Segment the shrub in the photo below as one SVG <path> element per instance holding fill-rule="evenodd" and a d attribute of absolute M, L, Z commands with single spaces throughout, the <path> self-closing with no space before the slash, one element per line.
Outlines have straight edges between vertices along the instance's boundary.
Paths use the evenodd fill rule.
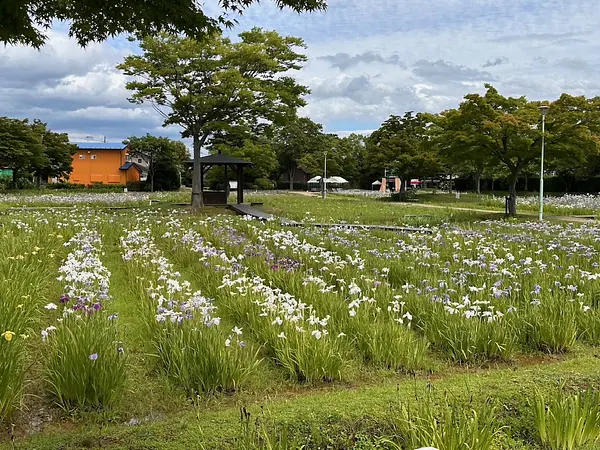
<path fill-rule="evenodd" d="M 255 185 L 258 190 L 271 190 L 275 188 L 275 184 L 272 180 L 265 178 L 257 178 L 254 182 Z"/>
<path fill-rule="evenodd" d="M 400 202 L 415 202 L 418 200 L 417 195 L 417 191 L 414 189 L 410 189 L 403 192 L 397 192 L 393 193 L 390 197 L 391 201 Z"/>
<path fill-rule="evenodd" d="M 123 189 L 127 186 L 123 184 L 105 184 L 101 182 L 93 182 L 92 184 L 88 186 L 89 189 L 103 191 L 101 190 L 108 191 L 123 191 Z"/>
<path fill-rule="evenodd" d="M 81 408 L 87 409 L 111 406 L 118 402 L 123 392 L 126 373 L 125 356 L 118 340 L 116 327 L 103 313 L 86 316 L 69 315 L 63 321 L 58 329 L 51 333 L 47 340 L 49 346 L 45 374 L 45 378 L 49 391 L 57 404 L 66 409 Z"/>
<path fill-rule="evenodd" d="M 82 190 L 86 188 L 87 187 L 83 184 L 73 183 L 61 182 L 57 182 L 59 183 L 47 183 L 45 186 L 46 189 L 57 190 Z"/>
<path fill-rule="evenodd" d="M 149 185 L 147 182 L 143 181 L 129 181 L 131 182 L 127 182 L 126 186 L 129 192 L 130 191 L 138 192 L 145 191 L 149 191 L 150 189 Z"/>
<path fill-rule="evenodd" d="M 181 186 L 180 177 L 180 173 L 176 168 L 163 165 L 159 166 L 154 174 L 154 178 L 153 182 L 154 186 L 154 191 L 169 191 L 178 190 Z M 149 186 L 150 180 L 148 177 L 147 183 Z"/>

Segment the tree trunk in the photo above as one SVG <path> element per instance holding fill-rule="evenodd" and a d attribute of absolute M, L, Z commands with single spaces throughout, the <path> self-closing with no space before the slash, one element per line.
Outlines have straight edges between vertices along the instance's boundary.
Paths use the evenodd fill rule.
<path fill-rule="evenodd" d="M 493 195 L 494 189 L 494 182 L 495 180 L 492 176 L 491 183 L 491 189 Z"/>
<path fill-rule="evenodd" d="M 529 175 L 525 174 L 524 179 L 524 191 L 528 192 L 528 176 Z"/>
<path fill-rule="evenodd" d="M 150 182 L 151 192 L 154 192 L 154 169 L 153 167 L 151 172 L 149 169 Z M 150 170 L 150 167 L 149 168 Z"/>
<path fill-rule="evenodd" d="M 449 192 L 451 195 L 453 191 L 452 187 L 453 183 L 453 174 L 451 170 L 449 177 L 450 178 L 449 183 Z"/>
<path fill-rule="evenodd" d="M 194 158 L 192 182 L 192 199 L 191 204 L 192 208 L 203 208 L 202 185 L 202 176 L 203 176 L 200 165 L 201 151 L 202 146 L 207 136 L 200 137 L 197 133 L 193 133 L 193 148 Z"/>
<path fill-rule="evenodd" d="M 509 192 L 508 211 L 508 215 L 512 217 L 516 215 L 517 211 L 517 207 L 516 203 L 517 199 L 516 188 L 517 180 L 518 176 L 516 174 L 509 177 Z"/>
<path fill-rule="evenodd" d="M 289 185 L 289 189 L 291 192 L 294 188 L 294 187 L 295 167 L 290 167 L 288 170 Z"/>
<path fill-rule="evenodd" d="M 41 174 L 37 174 L 35 175 L 36 183 L 36 188 L 39 189 L 41 188 L 41 182 L 42 178 Z"/>
<path fill-rule="evenodd" d="M 481 176 L 482 176 L 481 172 L 479 172 L 475 174 L 476 190 L 476 192 L 479 196 L 481 193 Z"/>

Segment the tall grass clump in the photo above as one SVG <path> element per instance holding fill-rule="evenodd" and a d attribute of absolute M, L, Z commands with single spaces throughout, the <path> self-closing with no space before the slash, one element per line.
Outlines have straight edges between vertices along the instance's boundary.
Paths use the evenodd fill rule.
<path fill-rule="evenodd" d="M 581 307 L 576 301 L 569 301 L 559 296 L 545 298 L 539 305 L 528 305 L 523 318 L 525 322 L 524 327 L 526 329 L 528 343 L 531 348 L 551 353 L 563 353 L 571 350 L 575 343 L 578 335 L 578 318 L 581 313 Z"/>
<path fill-rule="evenodd" d="M 509 321 L 504 318 L 495 318 L 473 316 L 468 318 L 461 314 L 454 313 L 450 314 L 440 309 L 436 309 L 428 316 L 423 326 L 425 334 L 432 343 L 446 354 L 452 361 L 462 363 L 470 363 L 491 360 L 503 360 L 507 361 L 513 359 L 518 349 L 519 340 L 518 333 Z"/>
<path fill-rule="evenodd" d="M 32 330 L 39 321 L 40 300 L 43 301 L 55 278 L 54 254 L 61 240 L 55 239 L 45 243 L 46 236 L 35 233 L 29 223 L 15 219 L 16 230 L 0 228 L 0 301 L 0 423 L 8 418 L 21 403 L 26 382 L 26 374 L 30 358 L 29 346 Z"/>
<path fill-rule="evenodd" d="M 76 408 L 89 409 L 112 406 L 118 403 L 123 393 L 126 369 L 126 359 L 117 335 L 116 327 L 107 320 L 106 316 L 101 314 L 84 317 L 73 315 L 66 317 L 57 329 L 53 331 L 48 339 L 49 343 L 45 376 L 49 391 L 57 404 L 68 410 Z"/>
<path fill-rule="evenodd" d="M 0 334 L 0 422 L 7 418 L 18 404 L 21 397 L 24 380 L 24 362 L 23 358 L 25 347 L 21 337 L 15 337 L 15 333 L 4 327 L 5 331 Z"/>
<path fill-rule="evenodd" d="M 429 342 L 406 326 L 390 321 L 378 321 L 361 327 L 356 333 L 358 337 L 357 343 L 367 362 L 393 370 L 410 372 L 424 368 L 426 364 L 426 358 Z"/>
<path fill-rule="evenodd" d="M 495 424 L 495 407 L 488 403 L 484 403 L 475 407 L 466 408 L 459 405 L 452 405 L 445 400 L 440 404 L 435 404 L 432 399 L 429 397 L 414 404 L 402 404 L 396 416 L 392 418 L 392 425 L 398 436 L 395 440 L 385 439 L 380 440 L 398 450 L 405 449 L 416 449 L 422 447 L 433 447 L 439 450 L 488 450 L 493 447 L 494 441 L 501 429 Z"/>
<path fill-rule="evenodd" d="M 182 324 L 166 323 L 161 327 L 157 327 L 156 335 L 153 339 L 159 366 L 179 386 L 191 397 L 202 393 L 228 392 L 237 390 L 246 384 L 255 373 L 259 363 L 256 353 L 250 348 L 246 348 L 246 343 L 234 332 L 229 336 L 223 335 L 222 330 L 218 330 L 207 327 L 203 324 L 195 324 L 191 322 Z"/>
<path fill-rule="evenodd" d="M 546 448 L 553 450 L 573 450 L 597 444 L 600 438 L 600 392 L 588 390 L 587 392 L 567 394 L 560 389 L 547 397 L 540 393 L 536 392 L 533 404 L 535 423 L 541 444 Z"/>

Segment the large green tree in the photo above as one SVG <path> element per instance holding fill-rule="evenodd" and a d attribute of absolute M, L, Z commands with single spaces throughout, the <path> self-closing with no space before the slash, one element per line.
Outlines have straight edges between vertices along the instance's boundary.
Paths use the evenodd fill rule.
<path fill-rule="evenodd" d="M 323 128 L 321 124 L 316 123 L 310 119 L 305 117 L 297 117 L 292 120 L 290 120 L 280 127 L 276 127 L 273 140 L 282 173 L 287 173 L 289 181 L 289 189 L 293 191 L 296 171 L 299 168 L 310 174 L 321 173 L 321 169 L 315 167 L 315 159 L 317 154 L 322 158 L 326 150 L 331 149 L 331 143 L 323 132 Z"/>
<path fill-rule="evenodd" d="M 278 165 L 277 156 L 272 141 L 272 131 L 273 127 L 267 124 L 262 123 L 255 126 L 242 125 L 217 133 L 212 137 L 209 152 L 214 153 L 221 153 L 252 161 L 253 165 L 244 170 L 244 181 L 261 189 L 271 189 L 276 184 L 271 180 L 276 174 Z M 215 179 L 222 180 L 222 171 L 215 167 L 212 172 Z"/>
<path fill-rule="evenodd" d="M 257 0 L 219 0 L 221 11 L 214 17 L 207 15 L 203 8 L 204 3 L 193 0 L 102 0 L 1 0 L 0 5 L 0 43 L 9 44 L 24 44 L 40 48 L 46 40 L 44 30 L 49 29 L 55 20 L 68 21 L 70 25 L 70 36 L 75 37 L 80 45 L 85 46 L 90 42 L 101 41 L 121 33 L 129 33 L 139 35 L 155 35 L 160 32 L 183 33 L 191 37 L 200 38 L 205 34 L 214 32 L 219 26 L 231 26 L 235 20 L 235 16 Z M 321 10 L 327 6 L 324 0 L 274 0 L 279 8 L 288 7 L 297 12 Z"/>
<path fill-rule="evenodd" d="M 492 85 L 486 84 L 487 91 L 484 95 L 476 94 L 468 94 L 457 110 L 450 110 L 443 113 L 438 117 L 437 124 L 439 132 L 436 139 L 449 149 L 457 152 L 469 162 L 483 159 L 492 165 L 501 164 L 508 172 L 509 194 L 509 215 L 516 215 L 516 185 L 518 178 L 527 167 L 540 159 L 542 134 L 540 125 L 541 117 L 539 109 L 540 103 L 528 101 L 525 97 L 503 97 Z M 564 94 L 558 101 L 552 104 L 548 116 L 546 139 L 548 159 L 569 157 L 579 159 L 590 151 L 595 151 L 597 143 L 596 132 L 598 122 L 599 100 L 574 97 Z"/>
<path fill-rule="evenodd" d="M 308 173 L 313 174 L 324 174 L 325 155 L 327 158 L 327 177 L 340 176 L 344 178 L 354 187 L 360 186 L 365 154 L 365 140 L 363 136 L 355 134 L 342 138 L 334 134 L 324 134 L 317 145 L 313 145 L 313 150 L 305 153 L 299 160 L 299 167 Z"/>
<path fill-rule="evenodd" d="M 48 129 L 47 124 L 35 119 L 31 126 L 37 138 L 42 143 L 41 154 L 33 150 L 29 163 L 29 169 L 33 172 L 38 188 L 44 180 L 55 177 L 59 179 L 67 178 L 72 171 L 73 156 L 77 151 L 77 146 L 69 143 L 69 138 L 67 133 L 56 133 Z"/>
<path fill-rule="evenodd" d="M 440 161 L 429 136 L 427 116 L 408 112 L 403 116 L 392 115 L 379 129 L 373 132 L 367 140 L 367 164 L 372 168 L 383 172 L 384 168 L 390 169 L 401 178 L 401 192 L 404 192 L 412 177 L 421 177 L 438 173 L 440 169 Z"/>
<path fill-rule="evenodd" d="M 21 177 L 26 177 L 30 179 L 34 176 L 39 187 L 42 180 L 52 177 L 64 178 L 72 171 L 72 157 L 78 148 L 74 145 L 70 144 L 66 133 L 55 133 L 48 129 L 46 124 L 36 119 L 31 123 L 27 120 L 21 120 L 4 117 L 0 117 L 0 165 L 12 168 L 14 182 Z"/>
<path fill-rule="evenodd" d="M 429 129 L 432 143 L 437 150 L 442 164 L 446 168 L 446 172 L 463 176 L 473 176 L 475 183 L 475 190 L 479 195 L 481 191 L 481 178 L 485 171 L 493 164 L 488 156 L 484 153 L 479 151 L 477 145 L 469 145 L 459 139 L 448 139 L 444 133 L 440 133 L 440 128 L 436 126 L 438 122 L 435 115 L 427 114 L 426 117 L 432 124 Z M 451 121 L 455 116 L 461 113 L 457 110 L 449 110 L 444 113 L 446 120 Z"/>
<path fill-rule="evenodd" d="M 129 146 L 131 152 L 131 156 L 141 156 L 148 164 L 148 174 L 151 193 L 154 191 L 154 187 L 155 175 L 158 170 L 165 167 L 172 167 L 176 170 L 183 170 L 183 164 L 190 157 L 187 148 L 183 142 L 170 139 L 166 137 L 159 137 L 146 134 L 146 136 L 139 137 L 133 136 L 123 141 L 123 144 Z"/>
<path fill-rule="evenodd" d="M 240 41 L 234 42 L 216 32 L 206 39 L 199 41 L 172 35 L 164 35 L 144 38 L 140 44 L 142 55 L 130 55 L 117 67 L 134 79 L 126 84 L 133 93 L 131 101 L 137 103 L 149 102 L 163 117 L 165 126 L 175 124 L 183 128 L 182 136 L 193 138 L 194 170 L 192 184 L 192 207 L 202 207 L 200 160 L 201 150 L 214 133 L 242 124 L 253 124 L 263 120 L 279 123 L 294 115 L 297 108 L 306 104 L 301 97 L 309 92 L 307 88 L 300 85 L 285 73 L 300 68 L 306 57 L 295 50 L 305 46 L 301 39 L 293 37 L 282 37 L 278 33 L 255 28 L 239 35 Z"/>
<path fill-rule="evenodd" d="M 339 175 L 346 179 L 350 182 L 351 186 L 357 188 L 364 184 L 370 188 L 371 179 L 364 177 L 364 163 L 366 156 L 366 138 L 362 135 L 353 133 L 348 136 L 342 138 L 338 138 L 335 144 L 336 151 L 335 156 L 338 160 L 340 165 Z"/>
<path fill-rule="evenodd" d="M 36 161 L 40 160 L 44 149 L 40 136 L 36 133 L 27 120 L 21 120 L 4 117 L 0 117 L 0 166 L 4 166 L 13 170 L 13 180 L 17 180 L 19 176 L 23 174 L 30 169 L 32 161 Z"/>

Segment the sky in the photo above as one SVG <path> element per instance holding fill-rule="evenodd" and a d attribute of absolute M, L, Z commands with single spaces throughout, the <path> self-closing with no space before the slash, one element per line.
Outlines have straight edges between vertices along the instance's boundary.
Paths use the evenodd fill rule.
<path fill-rule="evenodd" d="M 600 9 L 595 0 L 428 0 L 328 0 L 328 11 L 306 14 L 277 9 L 270 0 L 262 0 L 260 4 L 250 7 L 227 34 L 233 35 L 256 26 L 303 38 L 307 45 L 308 63 L 293 76 L 311 89 L 307 105 L 298 112 L 324 125 L 325 131 L 345 136 L 352 132 L 370 133 L 391 115 L 412 111 L 436 112 L 456 107 L 468 92 L 485 92 L 484 83 L 491 83 L 505 96 L 526 96 L 532 100 L 554 100 L 562 94 L 600 96 Z M 68 25 L 58 23 L 48 34 L 47 44 L 41 51 L 19 46 L 0 47 L 0 116 L 42 119 L 55 131 L 69 133 L 71 141 L 120 141 L 129 136 L 149 133 L 179 138 L 180 129 L 176 127 L 163 128 L 161 117 L 149 107 L 129 103 L 124 77 L 115 67 L 126 55 L 136 51 L 136 45 L 121 37 L 83 49 L 67 36 Z M 205 0 L 206 11 L 217 11 L 217 0 Z"/>

